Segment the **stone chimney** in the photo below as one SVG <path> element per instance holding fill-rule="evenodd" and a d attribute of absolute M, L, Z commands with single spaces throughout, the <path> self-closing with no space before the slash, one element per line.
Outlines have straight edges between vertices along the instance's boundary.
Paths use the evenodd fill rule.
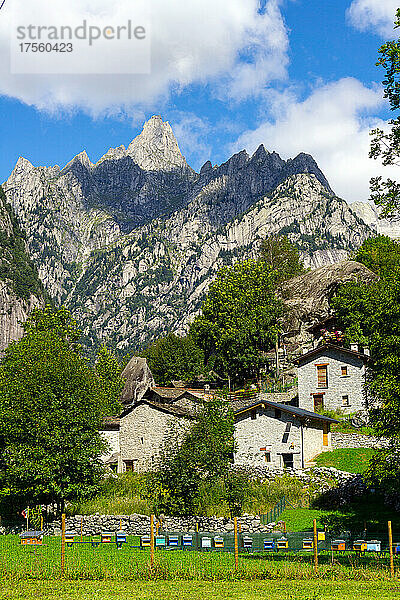
<path fill-rule="evenodd" d="M 363 352 L 366 356 L 370 356 L 370 348 L 368 346 L 364 346 L 363 348 Z"/>
<path fill-rule="evenodd" d="M 351 343 L 350 346 L 350 350 L 352 351 L 357 352 L 359 351 L 358 344 L 359 343 Z"/>

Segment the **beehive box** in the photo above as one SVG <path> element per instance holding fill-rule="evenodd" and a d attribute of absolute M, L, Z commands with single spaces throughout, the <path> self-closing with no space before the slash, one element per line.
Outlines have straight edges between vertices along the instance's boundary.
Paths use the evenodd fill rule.
<path fill-rule="evenodd" d="M 303 550 L 312 550 L 314 545 L 313 539 L 309 538 L 305 539 L 303 539 L 303 543 L 302 546 Z"/>
<path fill-rule="evenodd" d="M 118 531 L 115 535 L 115 541 L 118 548 L 121 548 L 123 544 L 127 543 L 127 535 L 126 533 L 122 531 Z"/>
<path fill-rule="evenodd" d="M 353 549 L 357 552 L 365 552 L 367 549 L 367 542 L 364 540 L 355 540 L 353 544 Z"/>
<path fill-rule="evenodd" d="M 284 538 L 281 538 L 277 540 L 276 545 L 277 549 L 280 550 L 287 550 L 288 548 L 288 539 Z"/>
<path fill-rule="evenodd" d="M 346 547 L 345 540 L 339 539 L 337 540 L 333 540 L 331 543 L 331 550 L 340 552 L 345 551 Z"/>
<path fill-rule="evenodd" d="M 179 547 L 179 536 L 169 536 L 168 539 L 168 546 L 171 547 Z"/>
<path fill-rule="evenodd" d="M 141 547 L 143 548 L 150 547 L 151 544 L 151 540 L 150 535 L 145 535 L 141 537 Z"/>
<path fill-rule="evenodd" d="M 252 538 L 245 536 L 243 539 L 243 547 L 246 549 L 251 549 L 253 545 L 253 541 Z"/>
<path fill-rule="evenodd" d="M 393 550 L 394 554 L 399 555 L 400 553 L 400 542 L 396 543 L 394 543 L 393 546 Z"/>
<path fill-rule="evenodd" d="M 65 541 L 68 547 L 72 547 L 74 543 L 75 533 L 76 532 L 71 531 L 67 531 L 65 534 Z"/>
<path fill-rule="evenodd" d="M 371 541 L 367 541 L 367 551 L 378 552 L 382 551 L 381 550 L 381 541 L 377 540 L 369 540 Z"/>
<path fill-rule="evenodd" d="M 109 532 L 102 532 L 100 538 L 101 536 L 101 543 L 111 543 L 113 540 L 113 533 L 108 531 Z"/>
<path fill-rule="evenodd" d="M 214 537 L 214 547 L 218 549 L 223 549 L 224 547 L 224 540 L 221 536 L 218 536 Z"/>
<path fill-rule="evenodd" d="M 193 546 L 193 536 L 191 535 L 183 535 L 182 539 L 182 543 L 183 547 L 187 548 Z"/>
<path fill-rule="evenodd" d="M 43 532 L 41 531 L 35 531 L 34 530 L 30 531 L 24 532 L 20 534 L 20 541 L 21 545 L 30 545 L 41 546 L 43 543 Z"/>
<path fill-rule="evenodd" d="M 159 548 L 167 546 L 166 545 L 166 537 L 164 536 L 157 536 L 155 539 L 155 546 Z"/>
<path fill-rule="evenodd" d="M 269 551 L 274 551 L 275 549 L 275 544 L 274 540 L 270 539 L 265 539 L 264 542 L 264 550 Z"/>
<path fill-rule="evenodd" d="M 203 537 L 201 540 L 201 547 L 204 548 L 211 548 L 212 546 L 212 541 L 210 537 Z"/>

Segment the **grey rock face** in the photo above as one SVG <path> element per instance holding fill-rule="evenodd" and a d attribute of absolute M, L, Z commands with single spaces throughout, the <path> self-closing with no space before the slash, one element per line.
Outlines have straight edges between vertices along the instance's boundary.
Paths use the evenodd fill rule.
<path fill-rule="evenodd" d="M 0 187 L 0 355 L 12 341 L 16 341 L 22 337 L 23 333 L 22 325 L 26 320 L 32 309 L 43 305 L 44 301 L 43 296 L 39 293 L 30 293 L 29 288 L 22 290 L 20 285 L 16 285 L 16 280 L 9 277 L 13 274 L 8 272 L 8 266 L 12 271 L 20 270 L 26 273 L 26 262 L 30 259 L 20 251 L 16 256 L 13 252 L 16 238 L 20 234 L 12 220 L 2 195 Z M 35 286 L 35 280 L 31 285 L 40 289 L 40 284 Z M 37 275 L 33 273 L 32 277 L 34 281 Z M 28 287 L 32 282 L 27 282 Z"/>
<path fill-rule="evenodd" d="M 82 322 L 87 344 L 96 344 L 100 340 L 116 345 L 122 352 L 138 348 L 167 331 L 185 332 L 218 270 L 240 259 L 257 256 L 260 240 L 272 233 L 286 235 L 298 245 L 306 265 L 316 267 L 342 260 L 374 232 L 343 201 L 334 195 L 326 179 L 311 156 L 302 153 L 292 160 L 285 161 L 262 146 L 250 157 L 243 150 L 218 167 L 207 162 L 198 175 L 187 165 L 168 123 L 163 123 L 160 117 L 153 117 L 128 148 L 111 149 L 97 164 L 92 164 L 84 151 L 61 170 L 57 167 L 34 167 L 26 160 L 20 159 L 5 186 L 9 200 L 27 237 L 30 254 L 50 295 L 70 308 Z"/>

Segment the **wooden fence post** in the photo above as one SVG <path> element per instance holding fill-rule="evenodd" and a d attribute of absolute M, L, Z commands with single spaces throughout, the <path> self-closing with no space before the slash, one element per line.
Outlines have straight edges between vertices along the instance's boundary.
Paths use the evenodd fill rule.
<path fill-rule="evenodd" d="M 390 562 L 390 566 L 391 576 L 393 579 L 394 575 L 394 566 L 393 547 L 392 526 L 392 525 L 391 521 L 388 521 L 388 526 L 389 542 Z"/>
<path fill-rule="evenodd" d="M 151 561 L 151 569 L 153 569 L 154 565 L 154 551 L 155 547 L 154 532 L 154 515 L 151 515 L 150 520 L 150 541 Z"/>
<path fill-rule="evenodd" d="M 81 526 L 80 530 L 81 529 L 80 533 L 81 537 L 81 543 L 83 540 L 83 517 L 81 517 Z"/>
<path fill-rule="evenodd" d="M 314 519 L 313 524 L 314 533 L 313 537 L 314 541 L 313 545 L 314 553 L 314 570 L 316 574 L 318 571 L 318 541 L 317 528 L 317 524 L 316 519 Z"/>
<path fill-rule="evenodd" d="M 65 537 L 66 527 L 65 518 L 65 514 L 62 514 L 62 527 L 61 554 L 61 571 L 62 575 L 64 575 L 65 569 Z"/>
<path fill-rule="evenodd" d="M 237 571 L 238 567 L 238 534 L 237 517 L 234 517 L 234 542 L 235 550 L 234 548 L 235 558 L 235 568 Z"/>

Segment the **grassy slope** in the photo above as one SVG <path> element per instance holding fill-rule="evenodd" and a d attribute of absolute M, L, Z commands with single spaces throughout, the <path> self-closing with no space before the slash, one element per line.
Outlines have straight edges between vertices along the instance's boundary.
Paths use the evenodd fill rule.
<path fill-rule="evenodd" d="M 273 582 L 269 581 L 249 582 L 187 582 L 183 581 L 169 582 L 107 582 L 78 581 L 74 582 L 31 582 L 1 583 L 0 600 L 35 600 L 39 597 L 43 600 L 102 600 L 110 598 L 117 600 L 198 600 L 209 598 L 216 600 L 295 600 L 359 600 L 365 598 L 378 598 L 382 600 L 394 600 L 400 597 L 400 582 L 353 582 L 295 581 Z"/>
<path fill-rule="evenodd" d="M 315 461 L 317 466 L 331 467 L 352 473 L 363 473 L 366 469 L 371 458 L 374 453 L 374 449 L 364 448 L 350 448 L 348 449 L 338 449 L 328 452 L 323 453 L 316 457 Z"/>

